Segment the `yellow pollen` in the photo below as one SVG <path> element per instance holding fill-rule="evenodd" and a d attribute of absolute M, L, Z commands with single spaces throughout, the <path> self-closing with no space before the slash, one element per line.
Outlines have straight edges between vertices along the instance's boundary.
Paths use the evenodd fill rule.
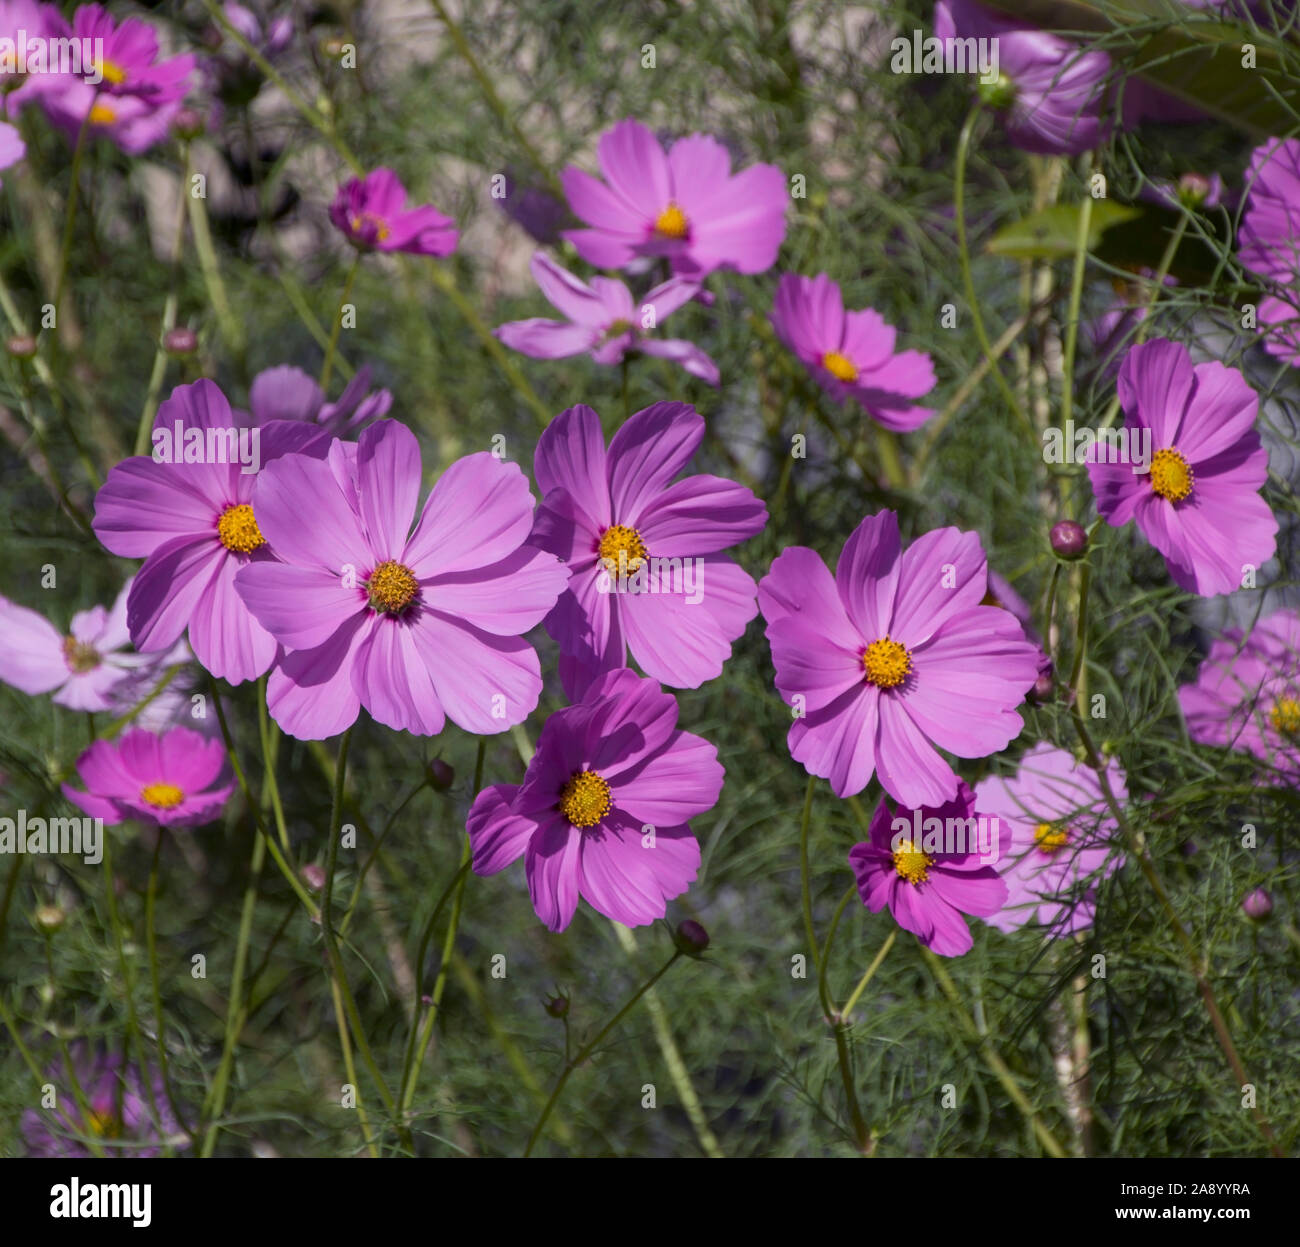
<path fill-rule="evenodd" d="M 230 506 L 221 515 L 218 522 L 218 536 L 223 545 L 230 551 L 245 554 L 255 551 L 266 543 L 257 524 L 251 505 L 242 503 Z"/>
<path fill-rule="evenodd" d="M 184 795 L 181 789 L 171 784 L 159 782 L 147 785 L 141 789 L 141 799 L 147 804 L 159 809 L 172 809 L 183 801 Z"/>
<path fill-rule="evenodd" d="M 845 356 L 837 351 L 831 351 L 824 354 L 821 361 L 822 367 L 840 381 L 850 383 L 855 382 L 859 375 L 857 367 Z"/>
<path fill-rule="evenodd" d="M 1292 697 L 1283 697 L 1276 700 L 1270 712 L 1269 717 L 1274 729 L 1281 734 L 1289 736 L 1300 734 L 1300 701 Z"/>
<path fill-rule="evenodd" d="M 111 106 L 97 100 L 90 109 L 89 120 L 92 124 L 101 125 L 110 125 L 116 120 L 116 112 Z"/>
<path fill-rule="evenodd" d="M 1068 840 L 1068 833 L 1067 829 L 1044 822 L 1040 822 L 1036 827 L 1034 833 L 1035 846 L 1044 854 L 1051 855 L 1064 846 Z"/>
<path fill-rule="evenodd" d="M 119 85 L 125 82 L 127 78 L 126 70 L 114 62 L 106 59 L 101 63 L 101 72 L 103 80 L 113 85 Z"/>
<path fill-rule="evenodd" d="M 381 613 L 397 614 L 406 609 L 418 594 L 419 586 L 415 576 L 406 566 L 390 560 L 379 564 L 371 573 L 367 586 L 370 606 Z"/>
<path fill-rule="evenodd" d="M 928 868 L 934 864 L 934 859 L 916 847 L 912 841 L 906 840 L 900 843 L 898 848 L 893 854 L 893 861 L 897 874 L 914 886 L 924 883 L 928 878 Z"/>
<path fill-rule="evenodd" d="M 572 775 L 561 791 L 558 808 L 573 827 L 588 828 L 598 824 L 611 808 L 609 784 L 597 773 L 584 769 Z"/>
<path fill-rule="evenodd" d="M 352 215 L 350 223 L 354 233 L 360 233 L 365 225 L 372 226 L 379 241 L 387 241 L 391 231 L 386 221 L 370 213 L 362 213 Z"/>
<path fill-rule="evenodd" d="M 882 688 L 892 688 L 902 684 L 911 670 L 911 657 L 909 651 L 902 645 L 886 636 L 871 643 L 863 653 L 862 660 L 868 682 Z"/>
<path fill-rule="evenodd" d="M 63 640 L 62 650 L 65 661 L 70 671 L 81 674 L 99 667 L 101 660 L 99 653 L 89 644 L 78 640 L 71 635 Z"/>
<path fill-rule="evenodd" d="M 670 201 L 666 208 L 661 212 L 655 223 L 655 232 L 667 238 L 676 239 L 682 239 L 686 237 L 689 231 L 689 221 L 685 214 L 675 201 Z"/>
<path fill-rule="evenodd" d="M 123 1133 L 123 1123 L 121 1117 L 115 1112 L 110 1110 L 104 1111 L 91 1109 L 87 1114 L 85 1121 L 87 1132 L 97 1137 L 115 1139 L 120 1137 Z"/>
<path fill-rule="evenodd" d="M 1194 478 L 1193 471 L 1181 454 L 1173 448 L 1165 448 L 1155 452 L 1150 465 L 1150 478 L 1153 491 L 1158 495 L 1174 503 L 1184 500 L 1191 494 Z"/>
<path fill-rule="evenodd" d="M 648 555 L 647 547 L 639 534 L 635 529 L 621 525 L 613 525 L 605 530 L 599 544 L 599 555 L 610 575 L 618 575 L 635 572 Z"/>

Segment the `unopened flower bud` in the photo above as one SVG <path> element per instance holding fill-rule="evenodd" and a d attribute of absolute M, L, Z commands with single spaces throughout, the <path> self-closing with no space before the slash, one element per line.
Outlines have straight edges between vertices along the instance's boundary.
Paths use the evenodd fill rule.
<path fill-rule="evenodd" d="M 707 931 L 699 922 L 692 920 L 685 920 L 677 928 L 674 937 L 677 950 L 688 956 L 699 957 L 709 947 L 710 939 Z"/>
<path fill-rule="evenodd" d="M 1071 520 L 1062 520 L 1053 526 L 1050 532 L 1050 544 L 1055 554 L 1064 559 L 1077 559 L 1085 552 L 1088 542 L 1087 531 L 1078 522 Z"/>
<path fill-rule="evenodd" d="M 454 768 L 440 758 L 435 758 L 428 764 L 427 771 L 430 786 L 437 792 L 446 792 L 451 788 L 455 780 L 455 773 Z"/>
<path fill-rule="evenodd" d="M 176 327 L 167 331 L 163 338 L 163 349 L 171 356 L 186 356 L 194 353 L 198 346 L 198 339 L 196 333 L 188 327 Z"/>
<path fill-rule="evenodd" d="M 51 935 L 57 932 L 64 924 L 66 917 L 65 911 L 61 907 L 51 904 L 42 904 L 34 911 L 33 919 L 38 929 L 46 935 Z"/>
<path fill-rule="evenodd" d="M 7 339 L 6 346 L 6 352 L 13 357 L 23 359 L 29 359 L 35 356 L 38 350 L 36 339 L 29 335 L 15 335 Z"/>
<path fill-rule="evenodd" d="M 323 870 L 318 864 L 310 863 L 301 868 L 301 877 L 308 888 L 313 891 L 321 891 L 325 884 L 325 875 Z"/>
<path fill-rule="evenodd" d="M 1246 895 L 1242 901 L 1242 910 L 1251 921 L 1261 922 L 1265 920 L 1271 915 L 1273 908 L 1272 896 L 1264 888 L 1257 888 Z"/>
<path fill-rule="evenodd" d="M 569 997 L 560 992 L 547 999 L 544 1004 L 546 1012 L 553 1018 L 562 1019 L 568 1015 L 570 1004 Z"/>

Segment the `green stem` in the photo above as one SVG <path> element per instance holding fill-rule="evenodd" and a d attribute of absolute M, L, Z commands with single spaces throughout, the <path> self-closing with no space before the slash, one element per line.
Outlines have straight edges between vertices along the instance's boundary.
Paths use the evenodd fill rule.
<path fill-rule="evenodd" d="M 349 303 L 355 279 L 360 264 L 361 254 L 359 250 L 355 255 L 346 276 L 343 290 L 331 330 L 329 341 L 326 350 L 319 383 L 321 391 L 327 395 L 334 359 L 342 324 L 344 310 Z"/>
<path fill-rule="evenodd" d="M 820 965 L 819 951 L 813 918 L 808 847 L 810 818 L 816 779 L 810 774 L 807 783 L 800 827 L 800 871 L 802 908 L 806 939 L 815 968 Z"/>
<path fill-rule="evenodd" d="M 894 929 L 880 949 L 843 1007 L 839 1012 L 842 1018 L 847 1022 L 861 995 L 872 979 L 893 945 L 897 936 L 897 929 Z"/>
<path fill-rule="evenodd" d="M 675 950 L 667 962 L 641 985 L 618 1011 L 600 1030 L 594 1038 L 566 1063 L 554 1088 L 530 1135 L 523 1153 L 525 1158 L 531 1155 L 545 1125 L 573 1071 L 586 1061 L 595 1050 L 639 1001 L 668 971 L 683 955 Z"/>

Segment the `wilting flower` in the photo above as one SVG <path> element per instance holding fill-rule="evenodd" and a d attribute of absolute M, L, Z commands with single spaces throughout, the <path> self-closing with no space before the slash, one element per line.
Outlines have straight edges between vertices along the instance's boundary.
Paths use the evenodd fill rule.
<path fill-rule="evenodd" d="M 0 680 L 28 694 L 53 693 L 53 702 L 78 711 L 101 712 L 115 706 L 115 691 L 145 659 L 128 651 L 127 601 L 132 582 L 127 581 L 110 610 L 100 606 L 74 614 L 66 637 L 39 614 L 0 597 L 0 626 L 3 630 L 3 641 L 0 645 Z"/>
<path fill-rule="evenodd" d="M 61 128 L 76 143 L 84 130 L 91 137 L 102 133 L 128 154 L 139 154 L 167 136 L 169 126 L 184 101 L 196 63 L 192 53 L 160 60 L 157 35 L 149 24 L 130 17 L 119 24 L 98 4 L 79 6 L 72 18 L 72 37 L 84 48 L 98 48 L 102 39 L 103 57 L 82 65 L 82 74 L 63 74 L 40 92 L 39 99 L 53 123 Z M 103 75 L 98 83 L 87 80 Z"/>
<path fill-rule="evenodd" d="M 497 337 L 510 347 L 534 358 L 552 359 L 587 353 L 599 364 L 618 365 L 631 352 L 669 359 L 680 364 L 689 373 L 716 387 L 720 378 L 716 364 L 701 348 L 685 340 L 648 337 L 643 330 L 647 309 L 655 319 L 651 328 L 698 294 L 699 284 L 675 277 L 649 291 L 637 304 L 626 285 L 612 278 L 594 277 L 589 286 L 539 252 L 533 255 L 531 270 L 546 299 L 569 319 L 564 321 L 536 318 L 502 324 L 495 331 Z"/>
<path fill-rule="evenodd" d="M 580 703 L 549 716 L 521 785 L 499 784 L 479 792 L 467 819 L 475 874 L 495 874 L 523 855 L 531 898 L 538 916 L 553 932 L 567 928 L 580 896 L 603 915 L 631 927 L 665 917 L 667 901 L 684 893 L 696 876 L 701 858 L 688 821 L 714 807 L 725 775 L 710 742 L 677 728 L 678 704 L 654 682 L 625 669 L 601 676 Z"/>
<path fill-rule="evenodd" d="M 1101 120 L 1111 59 L 1103 52 L 1084 52 L 1077 45 L 1030 25 L 995 13 L 972 0 L 939 0 L 934 13 L 934 34 L 948 46 L 947 40 L 991 40 L 998 49 L 998 81 L 980 84 L 981 95 L 989 105 L 1003 115 L 1006 136 L 1013 145 L 1029 152 L 1051 155 L 1075 155 L 1094 148 L 1105 138 Z"/>
<path fill-rule="evenodd" d="M 771 320 L 776 333 L 835 400 L 854 400 L 884 427 L 898 431 L 914 430 L 934 413 L 911 402 L 934 388 L 935 375 L 931 357 L 914 349 L 895 353 L 895 330 L 872 308 L 846 312 L 839 286 L 823 273 L 812 279 L 788 273 L 782 276 L 775 296 Z"/>
<path fill-rule="evenodd" d="M 234 780 L 226 775 L 224 744 L 181 726 L 158 735 L 134 726 L 123 733 L 118 740 L 96 740 L 77 760 L 76 769 L 87 790 L 81 791 L 66 783 L 61 787 L 65 796 L 88 814 L 111 825 L 133 819 L 163 826 L 193 826 L 212 821 L 226 803 L 234 789 Z"/>
<path fill-rule="evenodd" d="M 984 812 L 966 784 L 959 780 L 954 800 L 932 807 L 891 809 L 889 802 L 882 798 L 870 823 L 868 841 L 855 845 L 848 855 L 863 904 L 874 913 L 887 906 L 900 926 L 916 935 L 922 944 L 941 956 L 958 956 L 970 950 L 973 940 L 962 914 L 968 914 L 990 921 L 1006 901 L 1008 890 L 995 865 L 1010 846 L 1010 830 L 982 817 Z"/>
<path fill-rule="evenodd" d="M 152 456 L 135 456 L 115 465 L 95 499 L 94 532 L 109 550 L 124 557 L 145 559 L 129 594 L 127 623 L 133 644 L 144 653 L 170 648 L 186 630 L 196 658 L 210 673 L 236 684 L 263 674 L 275 659 L 276 643 L 248 611 L 234 589 L 234 574 L 245 563 L 273 558 L 250 504 L 257 471 L 245 471 L 238 452 L 237 425 L 225 396 L 213 382 L 205 379 L 176 388 L 155 416 L 154 432 L 173 460 L 193 454 L 203 461 L 158 461 Z M 256 431 L 261 465 L 292 449 L 324 454 L 328 440 L 321 430 L 305 424 L 279 422 Z"/>
<path fill-rule="evenodd" d="M 557 559 L 524 544 L 533 524 L 533 498 L 520 467 L 484 452 L 460 458 L 447 468 L 429 494 L 413 532 L 422 474 L 419 445 L 409 429 L 391 420 L 366 428 L 355 446 L 335 441 L 326 460 L 290 454 L 263 470 L 253 494 L 253 508 L 280 563 L 248 563 L 236 578 L 241 599 L 287 652 L 268 681 L 268 708 L 284 731 L 300 739 L 321 739 L 345 730 L 364 706 L 374 719 L 392 728 L 429 736 L 442 731 L 446 716 L 473 734 L 499 733 L 523 721 L 538 703 L 542 686 L 538 653 L 521 637 L 552 609 L 569 576 Z"/>
<path fill-rule="evenodd" d="M 1193 366 L 1186 347 L 1163 338 L 1139 345 L 1128 352 L 1119 373 L 1118 392 L 1125 414 L 1130 446 L 1144 437 L 1150 437 L 1151 463 L 1104 462 L 1112 447 L 1098 442 L 1088 450 L 1088 470 L 1101 514 L 1113 528 L 1133 520 L 1165 559 L 1172 577 L 1183 588 L 1206 597 L 1239 589 L 1246 564 L 1257 568 L 1274 555 L 1277 521 L 1259 492 L 1267 477 L 1268 457 L 1254 428 L 1259 399 L 1240 373 L 1214 361 Z"/>
<path fill-rule="evenodd" d="M 48 1158 L 81 1159 L 97 1155 L 86 1140 L 93 1139 L 107 1157 L 136 1158 L 161 1156 L 164 1142 L 180 1150 L 191 1145 L 171 1111 L 162 1079 L 152 1067 L 143 1072 L 121 1054 L 92 1050 L 82 1042 L 71 1047 L 71 1069 L 60 1059 L 48 1072 L 48 1081 L 55 1087 L 55 1107 L 42 1111 L 24 1110 L 20 1128 L 29 1155 Z"/>
<path fill-rule="evenodd" d="M 1124 859 L 1113 851 L 1119 828 L 1104 797 L 1096 772 L 1076 760 L 1073 754 L 1042 741 L 1025 754 L 1016 773 L 1012 777 L 988 776 L 976 786 L 975 801 L 980 813 L 997 817 L 1010 832 L 1010 844 L 998 867 L 1010 888 L 1005 907 L 986 921 L 1007 932 L 1036 920 L 1057 938 L 1086 928 L 1093 923 L 1097 884 L 1120 868 Z M 1114 758 L 1106 763 L 1106 778 L 1112 794 L 1121 808 L 1127 801 L 1125 774 Z"/>
<path fill-rule="evenodd" d="M 598 673 L 626 665 L 628 650 L 645 673 L 670 686 L 693 688 L 719 675 L 734 642 L 757 612 L 754 580 L 722 551 L 760 532 L 767 519 L 765 505 L 744 487 L 723 478 L 700 474 L 673 481 L 689 462 L 705 434 L 704 420 L 687 403 L 659 402 L 631 417 L 606 448 L 598 413 L 583 404 L 566 410 L 543 431 L 535 453 L 535 478 L 543 496 L 530 542 L 566 561 L 573 577 L 545 624 L 561 648 L 560 673 L 569 696 L 576 699 Z"/>
<path fill-rule="evenodd" d="M 331 221 L 357 248 L 443 257 L 454 251 L 459 237 L 454 221 L 428 205 L 407 209 L 407 192 L 393 170 L 380 167 L 362 179 L 352 178 L 339 188 L 329 210 Z"/>
<path fill-rule="evenodd" d="M 1266 328 L 1262 341 L 1266 350 L 1294 365 L 1300 365 L 1300 139 L 1270 139 L 1253 151 L 1247 172 L 1247 199 L 1239 235 L 1240 261 L 1249 270 L 1269 282 L 1277 292 L 1268 294 L 1258 303 L 1258 323 Z"/>
<path fill-rule="evenodd" d="M 1278 772 L 1278 782 L 1300 787 L 1300 612 L 1280 609 L 1257 623 L 1247 637 L 1238 629 L 1229 629 L 1212 644 L 1194 682 L 1179 689 L 1179 699 L 1191 738 L 1202 744 L 1230 748 L 1248 753 Z"/>
<path fill-rule="evenodd" d="M 982 757 L 1001 750 L 1022 731 L 1023 721 L 1015 710 L 1038 676 L 1038 651 L 1009 611 L 981 604 L 987 589 L 987 563 L 977 535 L 950 528 L 929 531 L 902 552 L 896 514 L 886 510 L 864 519 L 845 543 L 834 578 L 814 550 L 790 546 L 777 558 L 758 590 L 776 671 L 776 688 L 796 712 L 788 739 L 792 755 L 813 775 L 826 777 L 841 798 L 861 791 L 876 773 L 888 793 L 908 808 L 943 805 L 957 797 L 959 778 L 935 747 L 964 758 Z"/>
<path fill-rule="evenodd" d="M 774 165 L 756 164 L 733 176 L 728 150 L 712 136 L 696 134 L 677 140 L 667 154 L 651 130 L 635 120 L 625 119 L 602 135 L 596 152 L 605 182 L 570 165 L 561 178 L 572 211 L 591 228 L 564 232 L 586 262 L 601 268 L 622 268 L 638 256 L 668 257 L 675 275 L 698 279 L 718 268 L 728 267 L 750 275 L 767 270 L 774 262 L 785 233 L 785 213 L 789 195 L 784 174 Z"/>
<path fill-rule="evenodd" d="M 235 411 L 235 419 L 242 425 L 265 425 L 278 420 L 301 421 L 315 424 L 337 437 L 357 432 L 372 422 L 386 415 L 392 405 L 392 394 L 386 389 L 369 392 L 371 372 L 369 366 L 360 367 L 335 402 L 327 402 L 319 384 L 299 368 L 283 365 L 264 370 L 255 377 L 249 391 L 249 412 Z"/>

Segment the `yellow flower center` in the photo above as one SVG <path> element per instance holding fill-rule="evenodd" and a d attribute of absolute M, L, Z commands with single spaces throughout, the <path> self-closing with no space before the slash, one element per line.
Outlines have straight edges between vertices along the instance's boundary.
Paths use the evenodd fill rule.
<path fill-rule="evenodd" d="M 75 673 L 84 673 L 99 667 L 101 659 L 99 653 L 89 644 L 78 640 L 72 636 L 68 636 L 63 642 L 62 651 L 69 670 Z"/>
<path fill-rule="evenodd" d="M 1269 714 L 1270 721 L 1278 733 L 1289 736 L 1300 734 L 1300 701 L 1292 697 L 1283 697 L 1276 700 Z"/>
<path fill-rule="evenodd" d="M 597 773 L 587 770 L 574 773 L 561 790 L 558 808 L 573 827 L 588 828 L 598 824 L 611 808 L 609 784 Z"/>
<path fill-rule="evenodd" d="M 413 572 L 403 564 L 390 560 L 381 563 L 374 568 L 367 583 L 369 603 L 375 611 L 391 614 L 399 614 L 408 607 L 418 594 L 419 584 Z"/>
<path fill-rule="evenodd" d="M 230 506 L 221 515 L 218 522 L 218 535 L 221 542 L 228 550 L 238 553 L 251 553 L 267 543 L 255 520 L 252 505 L 240 503 Z"/>
<path fill-rule="evenodd" d="M 184 794 L 180 788 L 172 784 L 159 782 L 144 786 L 141 790 L 141 799 L 147 804 L 159 809 L 172 809 L 181 803 L 184 798 Z"/>
<path fill-rule="evenodd" d="M 1044 854 L 1051 855 L 1064 846 L 1068 840 L 1068 829 L 1044 822 L 1040 822 L 1036 827 L 1034 833 L 1035 846 Z"/>
<path fill-rule="evenodd" d="M 123 1122 L 121 1116 L 113 1110 L 100 1110 L 90 1109 L 87 1114 L 85 1120 L 86 1132 L 97 1137 L 115 1139 L 121 1137 L 123 1133 Z"/>
<path fill-rule="evenodd" d="M 893 864 L 898 875 L 914 886 L 926 882 L 928 875 L 928 868 L 934 864 L 934 859 L 916 847 L 912 841 L 906 840 L 900 843 L 898 848 L 893 854 Z"/>
<path fill-rule="evenodd" d="M 115 85 L 119 85 L 125 82 L 127 78 L 126 71 L 115 62 L 106 59 L 102 61 L 101 70 L 103 80 Z"/>
<path fill-rule="evenodd" d="M 859 373 L 857 367 L 845 356 L 837 351 L 831 351 L 824 354 L 821 361 L 822 367 L 842 382 L 851 383 L 857 380 Z"/>
<path fill-rule="evenodd" d="M 689 231 L 689 221 L 685 214 L 676 202 L 670 201 L 666 208 L 660 213 L 655 223 L 655 232 L 666 238 L 677 239 L 685 238 Z"/>
<path fill-rule="evenodd" d="M 903 645 L 886 636 L 871 643 L 864 651 L 862 660 L 868 682 L 882 688 L 892 688 L 902 684 L 911 670 L 911 655 Z"/>
<path fill-rule="evenodd" d="M 610 575 L 619 575 L 636 571 L 648 555 L 647 547 L 636 529 L 621 525 L 614 525 L 604 530 L 599 545 L 599 555 Z"/>
<path fill-rule="evenodd" d="M 386 241 L 391 233 L 388 223 L 383 219 L 373 214 L 367 212 L 353 215 L 350 220 L 351 228 L 354 233 L 361 233 L 365 226 L 372 226 L 379 241 Z"/>
<path fill-rule="evenodd" d="M 1194 478 L 1193 471 L 1181 454 L 1173 448 L 1163 448 L 1154 453 L 1150 467 L 1150 481 L 1155 493 L 1173 503 L 1181 502 L 1191 494 Z"/>
<path fill-rule="evenodd" d="M 110 105 L 98 100 L 93 105 L 89 114 L 89 121 L 96 125 L 110 125 L 116 120 L 116 112 Z"/>

